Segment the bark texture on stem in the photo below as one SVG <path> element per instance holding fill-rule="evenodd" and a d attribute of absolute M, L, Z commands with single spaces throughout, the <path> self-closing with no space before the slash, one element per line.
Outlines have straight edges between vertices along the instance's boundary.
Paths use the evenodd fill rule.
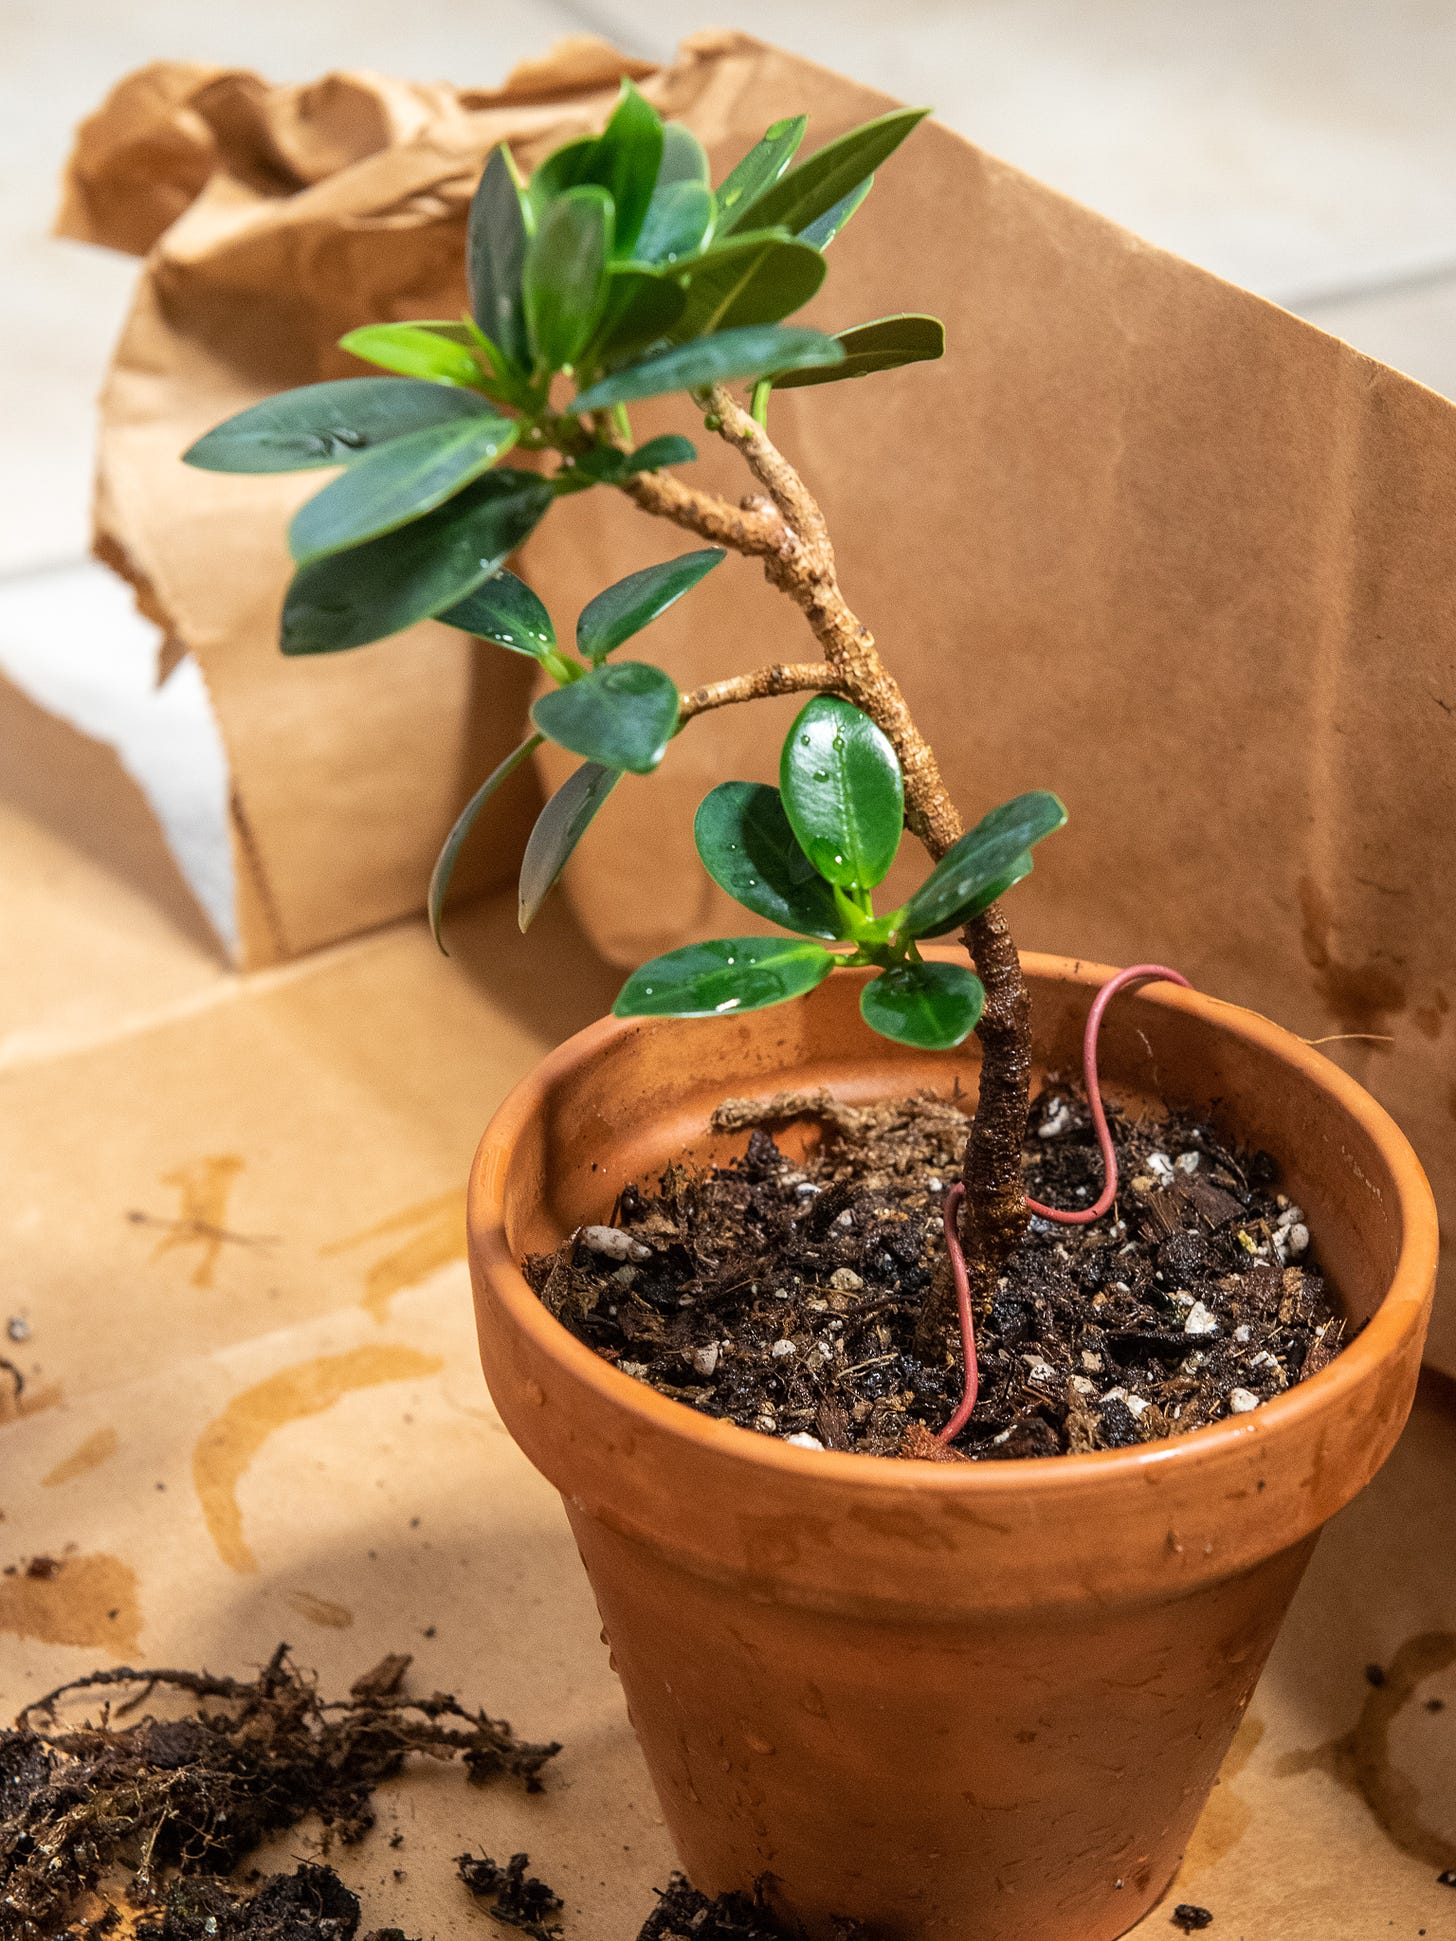
<path fill-rule="evenodd" d="M 761 695 L 813 688 L 840 693 L 874 720 L 895 747 L 905 779 L 906 825 L 937 861 L 964 831 L 932 750 L 914 723 L 904 696 L 880 657 L 873 636 L 850 609 L 839 587 L 833 549 L 822 511 L 797 472 L 757 421 L 720 385 L 711 392 L 711 417 L 722 437 L 739 451 L 763 491 L 735 505 L 666 474 L 640 474 L 622 487 L 642 508 L 716 543 L 762 560 L 767 580 L 799 605 L 824 655 L 823 663 L 783 664 L 705 686 L 683 699 L 685 715 Z M 998 906 L 970 922 L 962 936 L 986 991 L 985 1007 L 977 1032 L 983 1051 L 978 1104 L 964 1158 L 963 1244 L 974 1302 L 983 1308 L 1028 1222 L 1022 1185 L 1022 1147 L 1029 1105 L 1030 1005 L 1014 943 Z M 922 1319 L 925 1345 L 942 1338 L 951 1318 L 945 1289 L 936 1286 Z"/>

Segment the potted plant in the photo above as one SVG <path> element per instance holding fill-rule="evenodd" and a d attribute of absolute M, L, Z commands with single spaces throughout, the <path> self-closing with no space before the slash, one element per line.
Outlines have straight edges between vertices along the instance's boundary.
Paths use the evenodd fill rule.
<path fill-rule="evenodd" d="M 567 142 L 524 179 L 505 146 L 491 155 L 469 211 L 466 316 L 353 331 L 343 346 L 393 374 L 315 384 L 255 406 L 205 436 L 186 456 L 218 471 L 342 468 L 294 517 L 284 652 L 340 651 L 434 616 L 540 664 L 531 735 L 481 785 L 448 838 L 428 892 L 436 935 L 453 862 L 489 798 L 544 740 L 583 758 L 541 813 L 521 863 L 524 928 L 614 786 L 653 771 L 697 714 L 775 694 L 808 696 L 782 748 L 778 787 L 729 780 L 708 794 L 694 825 L 700 856 L 723 889 L 784 932 L 687 946 L 635 972 L 608 1020 L 563 1046 L 500 1108 L 471 1183 L 471 1249 L 483 1359 L 499 1412 L 528 1456 L 562 1491 L 668 1822 L 692 1877 L 709 1892 L 757 1886 L 786 1920 L 824 1936 L 840 1918 L 919 1941 L 1108 1941 L 1165 1891 L 1323 1521 L 1370 1480 L 1407 1416 L 1434 1282 L 1435 1217 L 1419 1164 L 1380 1107 L 1298 1039 L 1149 965 L 1128 972 L 1017 954 L 1000 902 L 1065 815 L 1051 793 L 1023 794 L 966 829 L 871 633 L 844 602 L 822 511 L 767 429 L 773 395 L 940 357 L 939 323 L 902 313 L 829 334 L 787 323 L 824 282 L 827 249 L 921 113 L 893 111 L 797 159 L 804 118 L 777 122 L 715 189 L 700 144 L 627 85 L 603 132 Z M 813 654 L 681 691 L 664 669 L 617 653 L 732 551 L 756 560 L 809 624 Z M 574 654 L 507 560 L 560 496 L 612 489 L 704 543 L 604 590 L 577 618 Z M 628 408 L 679 393 L 744 460 L 751 490 L 735 505 L 682 477 L 695 448 L 676 434 L 634 444 Z M 929 853 L 925 880 L 893 911 L 871 902 L 907 829 Z M 1121 1111 L 1104 1112 L 1097 1037 L 1114 991 L 1160 979 L 1107 1024 L 1100 1055 Z M 1081 1051 L 1086 1092 L 1049 1085 L 1029 1126 L 1032 1073 L 1067 1073 Z M 973 1080 L 973 1115 L 943 1096 Z"/>

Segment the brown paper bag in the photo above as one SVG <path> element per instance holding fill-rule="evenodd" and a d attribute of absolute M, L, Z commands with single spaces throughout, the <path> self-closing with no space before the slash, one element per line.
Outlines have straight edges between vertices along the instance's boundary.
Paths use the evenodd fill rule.
<path fill-rule="evenodd" d="M 1456 737 L 1456 412 L 1450 404 L 1269 305 L 1154 249 L 930 124 L 882 173 L 867 212 L 840 238 L 814 320 L 839 326 L 910 304 L 945 316 L 951 350 L 943 363 L 775 402 L 773 428 L 820 494 L 838 545 L 845 591 L 900 675 L 968 819 L 1022 787 L 1054 786 L 1073 819 L 1008 906 L 1021 943 L 1119 961 L 1154 958 L 1321 1041 L 1389 1104 L 1418 1145 L 1445 1206 L 1456 1207 L 1456 1095 L 1452 1075 Z M 527 699 L 515 662 L 433 627 L 332 660 L 285 664 L 274 647 L 287 511 L 316 481 L 211 478 L 184 470 L 174 456 L 202 428 L 268 391 L 346 370 L 332 340 L 361 321 L 457 312 L 464 204 L 485 152 L 508 136 L 524 160 L 605 112 L 622 59 L 579 43 L 490 96 L 343 75 L 301 91 L 218 70 L 154 68 L 124 84 L 80 137 L 63 222 L 69 232 L 152 252 L 105 400 L 98 541 L 209 679 L 231 756 L 247 961 L 291 954 L 419 906 L 435 847 L 467 791 L 516 735 Z M 691 809 L 724 775 L 768 776 L 789 703 L 695 723 L 655 779 L 621 787 L 573 866 L 568 888 L 590 937 L 618 962 L 741 923 L 692 857 Z M 676 67 L 642 75 L 650 97 L 697 129 L 721 168 L 778 115 L 807 108 L 821 140 L 888 105 L 876 92 L 736 35 L 691 41 Z M 684 685 L 804 648 L 800 621 L 745 562 L 732 561 L 654 629 L 650 647 Z M 683 549 L 683 536 L 596 492 L 565 503 L 526 548 L 524 567 L 564 623 L 610 577 Z M 476 883 L 508 880 L 531 805 L 525 790 L 499 805 L 471 853 Z M 703 478 L 738 491 L 732 458 L 704 435 Z M 1456 1321 L 1437 1315 L 1434 1352 L 1456 1367 Z M 672 404 L 639 414 L 643 435 L 685 417 Z"/>

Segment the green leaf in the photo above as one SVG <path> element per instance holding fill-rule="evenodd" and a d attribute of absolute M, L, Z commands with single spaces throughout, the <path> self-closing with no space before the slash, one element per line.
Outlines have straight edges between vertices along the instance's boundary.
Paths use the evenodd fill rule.
<path fill-rule="evenodd" d="M 523 306 L 522 279 L 529 236 L 525 206 L 514 164 L 506 147 L 502 144 L 491 154 L 471 202 L 467 231 L 466 262 L 472 312 L 481 329 L 522 370 L 530 361 Z"/>
<path fill-rule="evenodd" d="M 531 175 L 528 193 L 529 206 L 537 221 L 555 197 L 569 189 L 596 181 L 593 171 L 600 137 L 583 135 L 563 144 L 548 154 Z"/>
<path fill-rule="evenodd" d="M 663 671 L 646 663 L 628 661 L 596 667 L 591 673 L 540 697 L 530 711 L 533 724 L 556 744 L 605 766 L 634 773 L 650 773 L 661 761 L 677 724 L 679 697 L 677 687 Z"/>
<path fill-rule="evenodd" d="M 371 324 L 353 330 L 339 340 L 339 347 L 355 356 L 402 375 L 462 387 L 477 387 L 483 375 L 479 362 L 468 348 L 443 336 L 428 323 Z"/>
<path fill-rule="evenodd" d="M 519 429 L 515 420 L 498 416 L 469 418 L 421 430 L 382 444 L 356 462 L 296 511 L 289 528 L 289 544 L 295 561 L 301 564 L 354 547 L 410 523 L 444 503 L 487 470 L 515 444 Z"/>
<path fill-rule="evenodd" d="M 718 187 L 717 196 L 720 224 L 726 228 L 739 211 L 748 207 L 783 175 L 796 154 L 808 124 L 808 116 L 801 115 L 773 123 L 763 137 L 740 161 Z"/>
<path fill-rule="evenodd" d="M 583 608 L 577 624 L 577 645 L 580 652 L 594 662 L 600 662 L 617 647 L 649 625 L 695 585 L 725 557 L 725 548 L 713 547 L 697 550 L 629 575 L 605 589 Z"/>
<path fill-rule="evenodd" d="M 285 392 L 244 410 L 210 430 L 183 454 L 184 462 L 200 469 L 230 473 L 270 473 L 326 468 L 349 463 L 382 443 L 431 427 L 494 415 L 492 406 L 481 396 L 431 383 L 381 377 L 364 377 L 324 382 Z"/>
<path fill-rule="evenodd" d="M 948 851 L 906 904 L 902 928 L 910 936 L 938 935 L 953 925 L 961 912 L 980 899 L 995 900 L 986 894 L 1005 879 L 1016 880 L 1014 873 L 1025 850 L 1066 823 L 1066 808 L 1053 793 L 1036 790 L 1020 796 L 990 812 Z"/>
<path fill-rule="evenodd" d="M 432 936 L 441 950 L 445 951 L 441 929 L 444 899 L 459 855 L 477 819 L 491 797 L 542 742 L 541 735 L 531 735 L 500 763 L 474 793 L 457 819 L 438 855 L 429 883 L 427 909 Z"/>
<path fill-rule="evenodd" d="M 605 189 L 590 185 L 570 189 L 549 203 L 527 253 L 523 287 L 530 337 L 537 359 L 547 370 L 569 367 L 590 340 L 598 322 L 606 290 L 606 262 L 612 246 L 613 201 Z"/>
<path fill-rule="evenodd" d="M 725 225 L 732 230 L 781 226 L 797 234 L 829 211 L 879 167 L 928 113 L 928 109 L 898 109 L 875 119 L 826 144 L 754 198 L 738 205 L 737 214 Z"/>
<path fill-rule="evenodd" d="M 798 239 L 823 251 L 845 226 L 867 197 L 875 180 L 872 173 L 844 196 L 827 212 L 798 232 Z"/>
<path fill-rule="evenodd" d="M 819 371 L 800 371 L 772 378 L 775 388 L 781 389 L 858 377 L 920 361 L 939 359 L 944 354 L 945 342 L 944 327 L 938 318 L 908 313 L 875 320 L 837 333 L 837 340 L 846 351 L 843 363 Z"/>
<path fill-rule="evenodd" d="M 686 293 L 686 306 L 673 334 L 682 338 L 699 337 L 736 328 L 777 323 L 810 300 L 823 282 L 828 266 L 817 250 L 783 235 L 756 233 L 730 239 L 680 266 L 679 279 Z"/>
<path fill-rule="evenodd" d="M 615 1016 L 711 1017 L 759 1009 L 803 995 L 819 984 L 835 967 L 837 957 L 817 944 L 782 938 L 747 937 L 692 944 L 649 961 L 629 978 L 613 1006 Z"/>
<path fill-rule="evenodd" d="M 779 789 L 763 784 L 732 781 L 717 786 L 700 804 L 694 822 L 694 837 L 700 859 L 714 880 L 744 907 L 787 930 L 836 941 L 845 934 L 833 893 L 799 846 L 785 813 Z"/>
<path fill-rule="evenodd" d="M 435 615 L 443 624 L 454 626 L 479 638 L 539 660 L 557 644 L 549 613 L 534 591 L 511 572 L 502 568 L 460 603 Z"/>
<path fill-rule="evenodd" d="M 543 222 L 554 199 L 580 186 L 598 186 L 610 195 L 615 215 L 613 247 L 624 256 L 632 252 L 657 181 L 664 150 L 663 126 L 660 117 L 630 80 L 624 80 L 617 106 L 600 137 L 583 137 L 566 144 L 545 159 L 532 178 L 530 194 L 539 222 Z"/>
<path fill-rule="evenodd" d="M 838 697 L 817 695 L 801 711 L 784 742 L 780 772 L 784 808 L 799 843 L 821 876 L 842 888 L 869 889 L 882 880 L 895 858 L 903 827 L 903 786 L 899 762 L 889 740 L 867 715 Z"/>
<path fill-rule="evenodd" d="M 621 778 L 621 771 L 588 761 L 575 771 L 547 802 L 534 826 L 521 863 L 518 897 L 518 923 L 522 933 L 528 928 L 587 828 Z"/>
<path fill-rule="evenodd" d="M 860 995 L 860 1009 L 863 1020 L 882 1036 L 920 1049 L 947 1050 L 961 1043 L 977 1025 L 983 1008 L 985 995 L 981 982 L 967 969 L 938 961 L 894 966 L 866 983 Z"/>
<path fill-rule="evenodd" d="M 710 181 L 710 167 L 707 154 L 698 138 L 681 122 L 668 122 L 663 125 L 663 146 L 655 193 L 678 182 L 696 182 L 706 184 Z"/>
<path fill-rule="evenodd" d="M 957 906 L 930 931 L 918 930 L 911 932 L 903 919 L 900 927 L 904 935 L 940 937 L 957 931 L 1033 872 L 1033 858 L 1028 850 L 1016 858 L 1003 875 L 986 885 L 966 902 Z"/>
<path fill-rule="evenodd" d="M 660 469 L 669 465 L 695 462 L 698 455 L 692 441 L 678 434 L 664 434 L 649 440 L 631 453 L 628 459 L 628 474 L 633 474 Z"/>
<path fill-rule="evenodd" d="M 652 198 L 664 156 L 664 130 L 661 118 L 630 80 L 623 79 L 619 101 L 599 141 L 596 168 L 589 180 L 597 182 L 609 192 L 615 209 L 615 250 L 625 256 L 632 252 Z"/>
<path fill-rule="evenodd" d="M 660 351 L 592 385 L 566 407 L 568 413 L 580 415 L 646 397 L 702 388 L 717 382 L 762 375 L 766 372 L 838 363 L 844 356 L 843 348 L 832 337 L 806 328 L 765 325 L 733 330 Z"/>
<path fill-rule="evenodd" d="M 386 637 L 458 603 L 501 566 L 539 521 L 554 498 L 550 483 L 534 473 L 507 469 L 487 473 L 430 514 L 364 545 L 311 562 L 297 571 L 284 601 L 281 644 L 286 654 L 339 651 Z"/>
<path fill-rule="evenodd" d="M 712 193 L 705 183 L 694 181 L 678 181 L 658 190 L 649 208 L 635 247 L 634 256 L 639 261 L 651 264 L 672 264 L 683 258 L 692 256 L 705 247 L 711 235 L 716 216 L 716 207 Z"/>
<path fill-rule="evenodd" d="M 582 361 L 591 364 L 604 360 L 618 361 L 666 337 L 676 324 L 686 304 L 686 292 L 666 274 L 636 266 L 609 266 L 608 284 L 596 333 Z"/>
<path fill-rule="evenodd" d="M 671 464 L 692 462 L 698 455 L 690 440 L 674 434 L 666 434 L 650 440 L 631 454 L 607 445 L 596 445 L 577 455 L 571 461 L 571 469 L 591 482 L 618 484 L 640 472 L 656 470 Z"/>

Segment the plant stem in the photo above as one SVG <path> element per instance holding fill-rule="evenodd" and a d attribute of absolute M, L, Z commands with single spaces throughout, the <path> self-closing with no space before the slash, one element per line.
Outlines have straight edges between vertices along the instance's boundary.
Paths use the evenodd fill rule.
<path fill-rule="evenodd" d="M 681 723 L 717 708 L 755 699 L 794 692 L 836 692 L 839 688 L 837 670 L 827 662 L 809 663 L 778 663 L 765 666 L 747 674 L 731 677 L 701 686 L 681 696 L 679 715 Z"/>
<path fill-rule="evenodd" d="M 666 473 L 637 475 L 621 487 L 642 509 L 763 562 L 768 581 L 799 605 L 824 654 L 824 663 L 772 668 L 712 685 L 684 699 L 685 714 L 765 694 L 819 686 L 841 694 L 874 720 L 896 748 L 904 776 L 907 825 L 936 861 L 960 838 L 964 829 L 930 746 L 918 730 L 901 690 L 883 663 L 872 635 L 848 606 L 839 587 L 832 545 L 821 509 L 796 470 L 757 421 L 720 385 L 710 392 L 710 423 L 742 456 L 763 491 L 734 505 Z M 1003 1267 L 1025 1230 L 1027 1214 L 1022 1183 L 1022 1148 L 1028 1112 L 1031 1062 L 1030 1005 L 1014 943 L 998 905 L 968 923 L 962 935 L 987 995 L 977 1032 L 983 1053 L 978 1102 L 964 1156 L 964 1248 L 972 1296 L 978 1306 L 988 1303 Z M 924 1339 L 942 1336 L 952 1315 L 949 1276 L 933 1292 L 923 1322 Z M 762 683 L 788 675 L 779 686 Z"/>

